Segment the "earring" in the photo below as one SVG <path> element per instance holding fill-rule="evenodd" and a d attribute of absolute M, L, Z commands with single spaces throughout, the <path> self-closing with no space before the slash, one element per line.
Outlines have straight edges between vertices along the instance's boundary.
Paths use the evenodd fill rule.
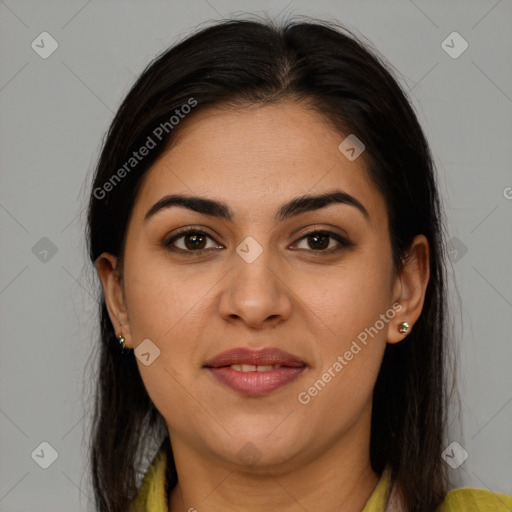
<path fill-rule="evenodd" d="M 124 353 L 125 352 L 125 348 L 124 343 L 125 343 L 125 339 L 122 334 L 121 334 L 117 336 L 117 339 L 122 348 L 122 353 Z"/>
<path fill-rule="evenodd" d="M 406 334 L 408 331 L 410 327 L 410 324 L 406 321 L 400 323 L 398 329 L 401 334 Z"/>

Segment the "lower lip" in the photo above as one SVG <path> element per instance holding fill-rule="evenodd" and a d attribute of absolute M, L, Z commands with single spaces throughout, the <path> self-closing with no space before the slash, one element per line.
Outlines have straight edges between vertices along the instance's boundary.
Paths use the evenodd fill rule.
<path fill-rule="evenodd" d="M 207 368 L 218 381 L 230 388 L 242 394 L 249 396 L 260 396 L 265 395 L 289 383 L 297 378 L 306 367 L 287 367 L 283 366 L 273 370 L 261 372 L 256 371 L 244 372 L 235 370 L 230 367 L 211 368 Z"/>

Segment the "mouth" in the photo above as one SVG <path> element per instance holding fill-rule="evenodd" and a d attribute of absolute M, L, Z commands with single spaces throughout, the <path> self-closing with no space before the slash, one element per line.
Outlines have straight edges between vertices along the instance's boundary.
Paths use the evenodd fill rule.
<path fill-rule="evenodd" d="M 278 349 L 269 348 L 258 351 L 254 351 L 243 347 L 222 353 L 203 365 L 219 383 L 243 395 L 250 396 L 261 396 L 266 395 L 278 389 L 295 380 L 307 367 L 306 363 L 296 356 Z"/>
<path fill-rule="evenodd" d="M 245 373 L 250 372 L 258 371 L 259 372 L 265 372 L 274 370 L 286 365 L 276 364 L 261 365 L 245 364 L 233 364 L 229 366 L 229 367 L 236 371 L 240 371 Z M 225 369 L 228 366 L 224 366 Z"/>

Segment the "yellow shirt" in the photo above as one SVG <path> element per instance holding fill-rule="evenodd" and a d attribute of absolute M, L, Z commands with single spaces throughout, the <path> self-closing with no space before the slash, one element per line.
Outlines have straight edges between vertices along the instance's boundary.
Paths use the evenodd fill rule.
<path fill-rule="evenodd" d="M 512 497 L 504 494 L 496 494 L 485 490 L 466 488 L 450 491 L 438 509 L 438 512 L 512 512 Z M 165 451 L 159 451 L 155 457 L 144 478 L 138 495 L 131 505 L 129 512 L 169 512 L 166 494 L 165 478 L 166 468 L 166 455 Z M 385 470 L 362 512 L 385 512 L 388 498 L 388 490 L 390 486 L 389 474 Z"/>

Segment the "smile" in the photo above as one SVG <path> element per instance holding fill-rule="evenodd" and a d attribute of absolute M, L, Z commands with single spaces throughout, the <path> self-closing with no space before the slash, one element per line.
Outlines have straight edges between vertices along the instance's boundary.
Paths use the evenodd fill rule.
<path fill-rule="evenodd" d="M 295 367 L 290 367 L 278 365 L 262 365 L 258 366 L 243 364 L 214 368 L 206 368 L 210 373 L 221 384 L 241 394 L 248 396 L 261 396 L 266 395 L 282 387 L 298 378 L 305 369 L 305 366 Z"/>

